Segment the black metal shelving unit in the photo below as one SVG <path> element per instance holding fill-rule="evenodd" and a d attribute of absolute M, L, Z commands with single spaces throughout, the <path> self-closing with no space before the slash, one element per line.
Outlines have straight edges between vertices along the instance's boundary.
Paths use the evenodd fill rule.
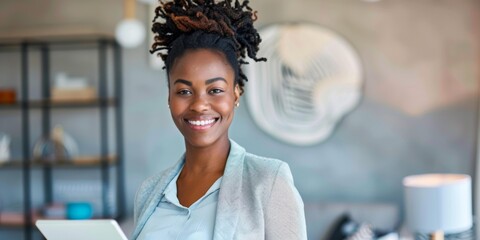
<path fill-rule="evenodd" d="M 25 238 L 29 240 L 33 239 L 34 225 L 32 215 L 32 182 L 31 170 L 40 168 L 43 172 L 44 204 L 53 203 L 53 171 L 58 168 L 88 169 L 96 168 L 100 170 L 102 213 L 102 218 L 114 218 L 121 221 L 125 215 L 124 175 L 123 128 L 122 74 L 121 49 L 118 43 L 111 36 L 83 36 L 67 37 L 63 36 L 38 39 L 20 39 L 0 40 L 0 52 L 20 52 L 20 67 L 21 87 L 17 90 L 21 97 L 15 104 L 0 104 L 0 116 L 4 112 L 15 110 L 21 111 L 22 160 L 9 162 L 0 165 L 0 172 L 16 169 L 21 170 L 23 182 L 23 207 L 24 223 L 20 225 L 4 225 L 0 223 L 0 227 L 7 228 L 23 229 Z M 51 112 L 67 109 L 79 109 L 77 108 L 98 109 L 100 128 L 99 136 L 100 142 L 100 151 L 99 156 L 80 161 L 62 160 L 51 162 L 33 161 L 30 146 L 31 134 L 30 123 L 31 119 L 30 111 L 34 109 L 41 111 L 41 131 L 43 135 L 49 134 L 51 129 Z M 94 49 L 98 54 L 98 74 L 97 99 L 90 101 L 78 101 L 56 102 L 50 100 L 51 63 L 50 54 L 53 49 L 69 50 Z M 39 51 L 40 55 L 41 83 L 41 100 L 32 100 L 29 93 L 30 77 L 29 57 L 32 51 Z M 110 168 L 115 168 L 116 204 L 116 213 L 114 217 L 108 208 L 108 194 L 113 185 L 110 174 Z M 114 112 L 115 138 L 116 150 L 112 155 L 109 150 L 109 126 L 108 111 L 111 107 Z M 109 65 L 113 67 L 113 84 L 108 85 Z M 109 87 L 113 87 L 113 98 L 108 93 Z"/>

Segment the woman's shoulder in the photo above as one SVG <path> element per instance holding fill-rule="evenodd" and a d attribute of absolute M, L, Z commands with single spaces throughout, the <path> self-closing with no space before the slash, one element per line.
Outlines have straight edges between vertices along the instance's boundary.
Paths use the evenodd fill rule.
<path fill-rule="evenodd" d="M 256 155 L 252 153 L 246 152 L 245 155 L 245 163 L 248 165 L 252 165 L 260 167 L 271 167 L 275 168 L 278 167 L 283 164 L 287 164 L 283 161 L 278 159 L 268 157 L 260 156 Z"/>
<path fill-rule="evenodd" d="M 255 174 L 260 173 L 269 176 L 276 173 L 283 166 L 288 166 L 288 164 L 278 159 L 267 157 L 259 156 L 252 153 L 247 152 L 246 149 L 234 141 L 230 139 L 232 148 L 230 154 L 235 155 L 243 159 L 243 168 L 247 170 L 246 172 Z"/>
<path fill-rule="evenodd" d="M 258 174 L 265 176 L 273 177 L 277 176 L 279 172 L 287 171 L 291 172 L 287 163 L 283 161 L 278 159 L 260 156 L 246 152 L 244 160 L 244 165 L 248 170 L 247 172 Z"/>

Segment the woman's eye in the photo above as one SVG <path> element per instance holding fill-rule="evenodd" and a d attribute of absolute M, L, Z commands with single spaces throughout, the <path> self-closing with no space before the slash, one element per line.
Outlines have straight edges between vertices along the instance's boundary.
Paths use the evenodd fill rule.
<path fill-rule="evenodd" d="M 222 89 L 213 89 L 209 92 L 212 94 L 218 94 L 224 92 Z"/>
<path fill-rule="evenodd" d="M 185 90 L 181 90 L 177 92 L 177 94 L 182 95 L 187 95 L 191 94 L 191 91 L 187 90 L 183 89 Z"/>

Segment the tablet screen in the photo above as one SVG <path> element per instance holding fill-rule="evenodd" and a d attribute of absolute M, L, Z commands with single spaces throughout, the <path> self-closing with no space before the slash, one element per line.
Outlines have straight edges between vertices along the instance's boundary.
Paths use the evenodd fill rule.
<path fill-rule="evenodd" d="M 44 237 L 48 240 L 63 240 L 67 239 L 72 240 L 103 240 L 107 239 L 112 240 L 128 240 L 116 221 L 114 220 L 37 220 L 36 225 Z"/>

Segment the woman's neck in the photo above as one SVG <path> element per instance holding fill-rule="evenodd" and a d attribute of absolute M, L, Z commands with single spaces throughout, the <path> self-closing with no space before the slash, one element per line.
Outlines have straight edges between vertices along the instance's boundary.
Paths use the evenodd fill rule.
<path fill-rule="evenodd" d="M 223 174 L 230 149 L 230 142 L 228 138 L 218 141 L 210 146 L 206 147 L 198 147 L 190 145 L 186 142 L 185 164 L 182 172 L 192 174 L 219 174 L 223 175 Z"/>

